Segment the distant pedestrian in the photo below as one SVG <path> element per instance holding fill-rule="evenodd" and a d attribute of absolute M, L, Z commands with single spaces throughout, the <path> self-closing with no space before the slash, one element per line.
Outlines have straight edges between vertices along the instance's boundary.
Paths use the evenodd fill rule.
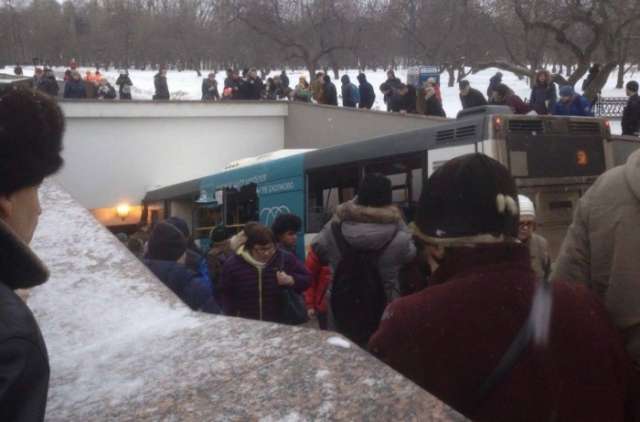
<path fill-rule="evenodd" d="M 170 95 L 167 80 L 167 71 L 164 65 L 154 77 L 154 81 L 155 93 L 152 100 L 170 100 Z"/>
<path fill-rule="evenodd" d="M 551 266 L 550 256 L 547 239 L 536 233 L 537 226 L 535 205 L 527 196 L 522 195 L 518 195 L 518 199 L 520 215 L 519 223 L 518 238 L 522 244 L 526 245 L 529 250 L 531 261 L 531 266 L 539 281 L 549 281 Z"/>
<path fill-rule="evenodd" d="M 120 100 L 132 100 L 132 88 L 133 84 L 126 69 L 122 69 L 124 70 L 120 70 L 118 79 L 116 80 L 116 84 L 118 87 Z"/>
<path fill-rule="evenodd" d="M 463 110 L 469 108 L 483 106 L 487 105 L 487 101 L 484 96 L 480 91 L 476 89 L 471 87 L 469 81 L 465 80 L 459 82 L 460 98 L 460 102 L 461 100 Z"/>
<path fill-rule="evenodd" d="M 493 90 L 493 98 L 492 104 L 509 106 L 514 114 L 518 114 L 523 115 L 527 114 L 531 111 L 530 107 L 505 84 L 498 84 Z"/>
<path fill-rule="evenodd" d="M 57 97 L 59 93 L 59 86 L 54 74 L 52 70 L 46 67 L 42 76 L 39 80 L 37 87 L 37 89 L 53 97 Z"/>
<path fill-rule="evenodd" d="M 333 84 L 329 75 L 324 75 L 323 80 L 324 80 L 323 91 L 324 104 L 328 105 L 337 106 L 338 104 L 337 95 L 337 91 L 335 85 Z"/>
<path fill-rule="evenodd" d="M 444 110 L 441 102 L 438 98 L 436 92 L 434 88 L 429 86 L 425 90 L 425 110 L 424 114 L 427 116 L 446 117 L 446 114 Z"/>
<path fill-rule="evenodd" d="M 23 76 L 23 70 L 21 66 L 20 65 L 16 65 L 14 68 L 14 75 L 17 76 Z"/>
<path fill-rule="evenodd" d="M 373 86 L 368 82 L 365 73 L 360 73 L 357 78 L 359 83 L 359 89 L 360 101 L 357 107 L 364 109 L 371 109 L 375 103 L 376 95 Z"/>
<path fill-rule="evenodd" d="M 557 100 L 556 84 L 552 81 L 550 73 L 545 70 L 539 70 L 536 74 L 534 87 L 532 89 L 529 101 L 530 106 L 537 114 L 542 115 L 552 114 Z"/>
<path fill-rule="evenodd" d="M 493 77 L 491 77 L 489 86 L 487 90 L 487 97 L 490 103 L 493 101 L 495 88 L 496 89 L 502 82 L 503 75 L 501 72 L 497 72 Z"/>
<path fill-rule="evenodd" d="M 440 86 L 436 79 L 432 77 L 428 78 L 424 85 L 426 86 L 424 87 L 430 87 L 434 89 L 436 96 L 436 97 L 442 104 L 442 96 Z"/>
<path fill-rule="evenodd" d="M 293 93 L 293 100 L 296 101 L 310 103 L 312 96 L 311 87 L 304 76 L 299 77 L 299 82 L 296 86 Z"/>
<path fill-rule="evenodd" d="M 282 70 L 280 77 L 280 80 L 283 87 L 289 88 L 290 86 L 290 81 L 288 76 L 287 75 L 285 70 Z"/>
<path fill-rule="evenodd" d="M 114 87 L 108 82 L 106 78 L 102 78 L 98 83 L 98 87 L 96 93 L 96 98 L 104 100 L 111 100 L 116 99 L 116 92 Z"/>
<path fill-rule="evenodd" d="M 341 79 L 342 86 L 341 88 L 343 104 L 344 107 L 355 108 L 360 101 L 359 89 L 354 85 L 356 84 L 351 83 L 350 79 L 348 75 L 343 75 Z"/>
<path fill-rule="evenodd" d="M 42 68 L 38 67 L 37 66 L 34 70 L 33 81 L 33 86 L 37 88 L 44 75 L 44 72 Z M 67 79 L 65 75 L 65 77 L 65 82 Z M 70 73 L 69 76 L 70 78 Z"/>
<path fill-rule="evenodd" d="M 202 101 L 216 101 L 220 100 L 220 96 L 218 90 L 217 82 L 215 78 L 215 73 L 209 73 L 206 79 L 203 79 L 202 86 Z"/>
<path fill-rule="evenodd" d="M 298 232 L 301 230 L 302 224 L 300 217 L 290 213 L 283 213 L 278 215 L 273 223 L 271 228 L 275 237 L 278 247 L 279 247 L 295 255 L 298 241 Z"/>
<path fill-rule="evenodd" d="M 398 89 L 394 88 L 388 103 L 390 111 L 404 113 L 413 114 L 417 113 L 417 96 L 415 87 L 411 85 L 406 85 L 401 83 Z"/>
<path fill-rule="evenodd" d="M 79 72 L 77 70 L 71 72 L 71 79 L 65 83 L 64 96 L 65 99 L 83 99 L 87 98 L 85 84 Z"/>
<path fill-rule="evenodd" d="M 246 79 L 240 84 L 239 91 L 239 99 L 248 100 L 260 100 L 261 98 L 264 87 L 262 81 L 258 75 L 256 69 L 252 68 L 246 73 Z"/>
<path fill-rule="evenodd" d="M 312 96 L 313 100 L 318 104 L 325 104 L 324 95 L 324 72 L 319 72 L 315 74 L 315 79 L 311 82 Z"/>
<path fill-rule="evenodd" d="M 380 86 L 380 90 L 384 96 L 384 101 L 387 106 L 387 111 L 392 111 L 391 102 L 392 97 L 396 91 L 402 89 L 403 84 L 396 76 L 394 70 L 389 70 L 387 73 L 387 80 Z"/>
<path fill-rule="evenodd" d="M 560 99 L 556 104 L 553 111 L 553 115 L 562 116 L 584 116 L 591 117 L 593 116 L 592 105 L 583 95 L 576 94 L 572 86 L 568 85 L 560 88 L 559 93 Z"/>
<path fill-rule="evenodd" d="M 638 136 L 640 131 L 640 98 L 638 94 L 639 86 L 638 81 L 631 81 L 626 84 L 626 93 L 629 98 L 626 107 L 624 108 L 622 120 L 622 131 L 623 135 Z"/>

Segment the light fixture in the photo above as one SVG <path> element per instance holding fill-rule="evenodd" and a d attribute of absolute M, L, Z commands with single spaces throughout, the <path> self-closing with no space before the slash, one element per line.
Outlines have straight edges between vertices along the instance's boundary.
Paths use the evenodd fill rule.
<path fill-rule="evenodd" d="M 129 204 L 125 203 L 121 203 L 123 204 L 119 204 L 116 208 L 116 214 L 120 217 L 122 221 L 125 221 L 128 216 L 130 212 L 130 208 Z"/>

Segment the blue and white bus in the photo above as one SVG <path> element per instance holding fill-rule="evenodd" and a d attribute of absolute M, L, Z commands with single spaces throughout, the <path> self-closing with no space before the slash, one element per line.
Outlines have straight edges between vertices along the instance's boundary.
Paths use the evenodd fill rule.
<path fill-rule="evenodd" d="M 475 152 L 484 153 L 496 159 L 509 168 L 521 192 L 529 196 L 536 204 L 540 232 L 550 240 L 552 254 L 556 252 L 570 223 L 577 200 L 602 172 L 624 159 L 637 144 L 613 143 L 607 120 L 591 118 L 513 115 L 503 108 L 490 106 L 464 112 L 455 120 L 445 121 L 440 125 L 323 149 L 303 151 L 291 156 L 269 160 L 257 160 L 237 163 L 236 167 L 200 179 L 191 184 L 191 195 L 212 198 L 204 204 L 194 203 L 194 227 L 204 238 L 214 223 L 240 229 L 246 222 L 258 220 L 268 226 L 279 213 L 290 212 L 302 217 L 304 232 L 299 234 L 298 255 L 304 256 L 305 246 L 332 216 L 338 204 L 353 198 L 364 175 L 373 171 L 387 175 L 393 183 L 393 202 L 404 211 L 407 220 L 412 220 L 424 182 L 440 165 L 457 156 Z M 161 198 L 162 191 L 149 193 L 147 200 Z"/>

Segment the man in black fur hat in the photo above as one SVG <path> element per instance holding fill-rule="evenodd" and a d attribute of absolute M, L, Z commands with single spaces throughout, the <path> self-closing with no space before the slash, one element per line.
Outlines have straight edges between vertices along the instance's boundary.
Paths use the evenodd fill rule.
<path fill-rule="evenodd" d="M 64 119 L 62 111 L 50 97 L 32 90 L 11 88 L 4 92 L 0 92 L 0 421 L 40 421 L 44 419 L 49 379 L 49 365 L 46 347 L 37 323 L 29 309 L 14 291 L 18 289 L 28 289 L 45 282 L 49 275 L 45 266 L 35 255 L 28 246 L 33 236 L 41 210 L 38 197 L 38 189 L 44 178 L 56 172 L 62 165 L 61 151 L 64 128 Z"/>

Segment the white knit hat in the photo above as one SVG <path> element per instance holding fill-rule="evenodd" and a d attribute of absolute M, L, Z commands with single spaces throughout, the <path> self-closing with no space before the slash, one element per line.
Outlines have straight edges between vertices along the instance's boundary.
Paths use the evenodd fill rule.
<path fill-rule="evenodd" d="M 520 211 L 520 216 L 530 216 L 535 218 L 536 216 L 535 208 L 533 202 L 527 197 L 523 195 L 518 195 L 518 199 Z"/>

